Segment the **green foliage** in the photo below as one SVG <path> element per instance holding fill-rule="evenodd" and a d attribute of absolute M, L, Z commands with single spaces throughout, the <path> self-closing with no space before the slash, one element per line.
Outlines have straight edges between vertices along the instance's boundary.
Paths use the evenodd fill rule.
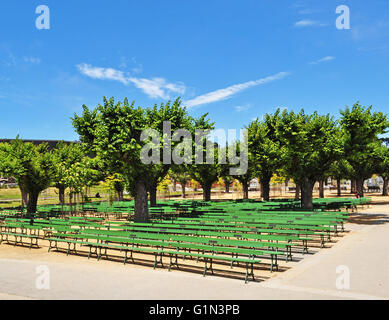
<path fill-rule="evenodd" d="M 154 163 L 146 164 L 141 161 L 141 149 L 149 142 L 141 140 L 142 132 L 147 129 L 153 129 L 161 136 L 163 132 L 163 121 L 170 121 L 172 130 L 183 128 L 192 129 L 194 120 L 188 116 L 186 108 L 182 107 L 180 99 L 150 108 L 135 107 L 133 103 L 129 104 L 126 97 L 123 102 L 115 102 L 113 98 L 107 100 L 104 96 L 102 105 L 98 105 L 96 109 L 91 110 L 84 106 L 82 116 L 74 115 L 73 124 L 83 143 L 93 152 L 110 168 L 109 172 L 116 172 L 125 176 L 128 189 L 135 198 L 135 213 L 136 219 L 147 219 L 147 210 L 146 191 L 155 191 L 157 185 L 167 174 L 170 164 L 158 164 Z M 166 141 L 164 136 L 158 145 L 153 148 L 162 150 Z M 172 148 L 179 142 L 172 142 Z"/>
<path fill-rule="evenodd" d="M 82 193 L 84 187 L 90 186 L 96 181 L 96 177 L 100 174 L 98 171 L 94 169 L 94 165 L 95 159 L 91 159 L 87 157 L 83 157 L 80 161 L 73 164 L 65 170 L 63 182 L 65 186 L 69 188 L 71 194 L 75 194 Z"/>
<path fill-rule="evenodd" d="M 110 203 L 112 203 L 116 192 L 119 188 L 120 190 L 122 185 L 123 187 L 125 183 L 125 180 L 123 176 L 117 173 L 114 174 L 107 177 L 106 177 L 105 181 L 101 181 L 100 184 L 104 191 L 108 193 Z M 120 187 L 117 186 L 119 185 Z"/>
<path fill-rule="evenodd" d="M 53 154 L 48 151 L 48 145 L 46 144 L 35 145 L 31 143 L 24 142 L 17 138 L 9 143 L 4 143 L 0 144 L 0 173 L 4 176 L 10 178 L 14 178 L 17 182 L 21 190 L 28 194 L 28 212 L 32 213 L 36 211 L 36 204 L 38 199 L 39 193 L 49 187 L 53 180 L 55 173 L 55 166 L 53 160 Z"/>
<path fill-rule="evenodd" d="M 276 126 L 278 119 L 278 114 L 272 115 L 266 114 L 262 123 L 258 119 L 250 123 L 247 128 L 248 132 L 249 164 L 258 178 L 262 181 L 268 181 L 281 166 L 280 146 L 280 142 L 277 138 L 276 133 Z"/>
<path fill-rule="evenodd" d="M 79 162 L 81 162 L 85 155 L 84 151 L 81 145 L 76 143 L 72 144 L 66 144 L 62 141 L 57 144 L 56 149 L 53 150 L 53 161 L 55 165 L 55 173 L 53 179 L 56 187 L 58 188 L 61 186 L 65 188 L 67 187 L 66 182 L 67 173 L 70 167 Z"/>
<path fill-rule="evenodd" d="M 16 180 L 18 184 L 23 186 L 25 191 L 30 192 L 34 191 L 39 192 L 49 187 L 54 175 L 54 166 L 52 154 L 48 150 L 48 144 L 43 144 L 36 146 L 31 143 L 23 142 L 17 138 L 8 144 L 6 143 L 0 144 L 0 172 L 7 177 L 12 177 Z"/>
<path fill-rule="evenodd" d="M 389 147 L 383 144 L 381 146 L 376 149 L 376 156 L 377 156 L 379 160 L 376 164 L 376 170 L 375 172 L 379 174 L 385 179 L 389 179 Z"/>
<path fill-rule="evenodd" d="M 343 146 L 340 139 L 340 133 L 336 123 L 330 115 L 320 115 L 316 112 L 310 115 L 305 114 L 303 109 L 299 113 L 289 112 L 285 110 L 281 113 L 278 109 L 274 117 L 278 119 L 275 127 L 277 140 L 279 141 L 279 152 L 281 160 L 281 164 L 288 177 L 292 177 L 295 182 L 301 185 L 306 178 L 312 181 L 317 181 L 328 172 L 332 163 L 341 157 L 343 150 Z"/>
<path fill-rule="evenodd" d="M 360 179 L 364 180 L 371 177 L 371 175 L 375 172 L 382 142 L 379 139 L 378 135 L 385 133 L 389 125 L 389 123 L 386 115 L 381 112 L 372 112 L 372 106 L 368 107 L 362 106 L 358 103 L 355 103 L 351 109 L 347 107 L 340 112 L 342 116 L 340 122 L 342 126 L 345 142 L 344 144 L 345 158 L 352 167 L 352 177 L 355 179 Z"/>

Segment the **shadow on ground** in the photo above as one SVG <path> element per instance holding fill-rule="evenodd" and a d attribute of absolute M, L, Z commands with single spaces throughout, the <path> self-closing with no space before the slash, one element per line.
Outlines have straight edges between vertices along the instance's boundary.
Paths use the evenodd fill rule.
<path fill-rule="evenodd" d="M 378 225 L 382 224 L 389 223 L 389 215 L 384 213 L 354 213 L 350 214 L 348 222 L 350 223 L 366 225 Z"/>

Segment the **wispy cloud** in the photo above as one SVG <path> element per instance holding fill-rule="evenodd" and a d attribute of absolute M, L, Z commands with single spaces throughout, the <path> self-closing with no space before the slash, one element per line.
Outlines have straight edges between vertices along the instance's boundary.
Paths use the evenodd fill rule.
<path fill-rule="evenodd" d="M 306 15 L 313 14 L 321 12 L 320 10 L 316 9 L 308 8 L 304 8 L 306 9 L 302 9 L 297 12 L 302 15 Z"/>
<path fill-rule="evenodd" d="M 327 56 L 325 57 L 324 57 L 315 61 L 309 62 L 309 64 L 314 65 L 325 62 L 328 62 L 335 59 L 335 57 L 333 56 Z"/>
<path fill-rule="evenodd" d="M 125 69 L 129 67 L 129 64 L 134 66 L 131 69 L 132 73 L 140 73 L 143 71 L 143 67 L 142 64 L 138 63 L 135 57 L 133 57 L 130 59 L 124 56 L 122 56 L 121 55 L 120 60 L 119 68 Z"/>
<path fill-rule="evenodd" d="M 24 62 L 35 64 L 39 64 L 41 61 L 41 59 L 37 57 L 25 57 L 27 56 L 23 57 Z"/>
<path fill-rule="evenodd" d="M 22 56 L 24 57 L 14 55 L 14 54 L 8 46 L 4 45 L 0 47 L 0 51 L 6 52 L 5 53 L 6 57 L 1 59 L 0 63 L 4 66 L 9 67 L 15 67 L 24 63 L 29 64 L 39 64 L 41 61 L 41 59 L 37 57 L 29 56 Z"/>
<path fill-rule="evenodd" d="M 305 19 L 307 20 L 303 20 L 297 21 L 294 25 L 294 26 L 300 28 L 304 27 L 317 26 L 326 26 L 326 24 L 320 22 L 315 20 L 311 20 Z"/>
<path fill-rule="evenodd" d="M 246 104 L 244 105 L 236 106 L 235 109 L 237 112 L 240 112 L 248 110 L 253 106 L 250 104 Z"/>
<path fill-rule="evenodd" d="M 177 84 L 169 83 L 163 78 L 154 78 L 150 79 L 140 78 L 128 78 L 129 81 L 133 83 L 136 87 L 140 89 L 151 98 L 158 98 L 169 99 L 169 93 L 173 93 L 183 95 L 185 92 L 185 84 Z"/>
<path fill-rule="evenodd" d="M 6 56 L 8 56 L 4 59 L 2 59 L 2 65 L 6 66 L 7 67 L 12 67 L 17 65 L 17 60 L 15 56 L 12 52 L 8 47 L 5 47 L 4 49 L 6 52 Z"/>
<path fill-rule="evenodd" d="M 276 74 L 260 79 L 230 86 L 226 88 L 217 90 L 197 97 L 193 99 L 189 100 L 183 103 L 188 107 L 192 107 L 211 103 L 227 99 L 236 94 L 248 88 L 260 85 L 282 79 L 291 74 L 287 72 L 281 72 Z"/>
<path fill-rule="evenodd" d="M 171 94 L 177 94 L 184 95 L 186 87 L 183 83 L 171 83 L 167 82 L 164 78 L 159 78 L 157 77 L 149 79 L 145 78 L 138 78 L 129 76 L 125 72 L 111 68 L 95 67 L 88 64 L 83 63 L 78 65 L 77 66 L 78 70 L 83 74 L 91 78 L 103 80 L 107 80 L 116 81 L 120 82 L 125 85 L 133 85 L 141 90 L 147 95 L 152 98 L 156 98 L 169 99 Z"/>
<path fill-rule="evenodd" d="M 124 84 L 128 84 L 128 81 L 124 73 L 124 72 L 112 68 L 94 67 L 88 64 L 83 63 L 78 65 L 77 66 L 77 67 L 81 73 L 91 78 L 102 80 L 111 80 L 118 81 Z"/>

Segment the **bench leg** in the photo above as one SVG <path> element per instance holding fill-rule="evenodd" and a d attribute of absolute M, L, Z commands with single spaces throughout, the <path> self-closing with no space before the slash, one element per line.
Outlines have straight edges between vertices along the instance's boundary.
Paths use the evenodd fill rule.
<path fill-rule="evenodd" d="M 214 274 L 213 267 L 212 268 L 213 263 L 213 259 L 212 258 L 204 258 L 204 264 L 205 262 L 204 267 L 203 275 L 204 277 L 206 273 L 209 269 L 211 271 L 212 275 Z M 210 259 L 209 266 L 208 265 L 208 260 L 209 259 L 209 261 Z"/>
<path fill-rule="evenodd" d="M 276 254 L 275 257 L 275 266 L 277 271 L 279 271 L 278 266 L 278 258 Z"/>
<path fill-rule="evenodd" d="M 49 245 L 48 252 L 50 252 L 52 248 L 52 242 L 56 242 L 55 243 L 57 242 L 53 240 L 49 240 Z"/>
<path fill-rule="evenodd" d="M 204 258 L 204 265 L 203 276 L 205 277 L 207 270 L 208 270 L 207 265 L 208 258 Z"/>
<path fill-rule="evenodd" d="M 253 281 L 255 281 L 255 278 L 253 270 L 253 263 L 250 263 L 250 273 L 249 270 L 249 263 L 246 262 L 246 267 L 245 284 L 249 283 L 248 282 L 248 277 L 251 276 Z"/>
<path fill-rule="evenodd" d="M 126 264 L 128 257 L 127 258 L 128 250 L 124 250 L 125 252 L 125 256 L 123 262 L 124 266 Z M 121 249 L 120 250 L 121 252 Z"/>
<path fill-rule="evenodd" d="M 68 249 L 66 254 L 68 257 L 68 255 L 70 252 L 71 248 L 69 247 L 71 247 L 71 243 L 70 242 L 66 243 L 68 244 Z"/>
<path fill-rule="evenodd" d="M 156 269 L 157 265 L 160 264 L 161 264 L 163 268 L 163 264 L 162 257 L 163 259 L 163 254 L 162 252 L 160 253 L 155 253 L 154 256 L 155 256 L 154 267 L 152 268 Z M 159 260 L 158 258 L 159 256 Z"/>
<path fill-rule="evenodd" d="M 178 263 L 178 258 L 177 254 L 174 255 L 175 257 L 175 261 L 173 262 L 173 254 L 170 254 L 170 261 L 168 271 L 170 271 L 172 266 L 177 266 L 175 267 L 179 268 Z"/>

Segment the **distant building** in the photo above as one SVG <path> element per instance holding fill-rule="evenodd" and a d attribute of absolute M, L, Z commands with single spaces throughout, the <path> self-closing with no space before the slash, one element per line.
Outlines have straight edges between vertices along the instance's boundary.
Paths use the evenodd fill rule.
<path fill-rule="evenodd" d="M 62 141 L 66 144 L 76 143 L 80 143 L 76 141 L 72 141 L 54 140 L 42 140 L 24 139 L 19 139 L 24 142 L 29 142 L 34 144 L 37 145 L 45 143 L 49 144 L 48 145 L 50 150 L 54 149 L 59 142 Z M 16 139 L 0 139 L 0 143 L 4 142 L 7 143 L 11 142 L 12 141 Z"/>

